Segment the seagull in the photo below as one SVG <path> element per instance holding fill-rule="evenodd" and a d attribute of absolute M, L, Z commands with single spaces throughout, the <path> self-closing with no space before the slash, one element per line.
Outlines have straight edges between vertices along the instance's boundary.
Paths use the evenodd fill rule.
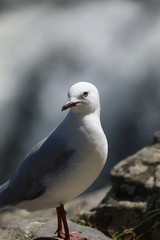
<path fill-rule="evenodd" d="M 37 144 L 27 155 L 17 168 L 13 176 L 6 182 L 0 186 L 0 208 L 12 208 L 25 209 L 29 211 L 51 208 L 56 208 L 58 225 L 56 233 L 58 236 L 66 240 L 77 239 L 87 239 L 80 236 L 76 233 L 70 233 L 69 230 L 66 218 L 66 213 L 64 208 L 64 204 L 72 200 L 86 190 L 94 181 L 100 173 L 103 168 L 106 161 L 108 150 L 108 146 L 106 137 L 101 126 L 100 117 L 100 103 L 98 90 L 94 85 L 88 82 L 79 82 L 70 87 L 68 94 L 68 99 L 62 108 L 62 111 L 69 109 L 69 111 L 64 120 L 44 139 Z"/>

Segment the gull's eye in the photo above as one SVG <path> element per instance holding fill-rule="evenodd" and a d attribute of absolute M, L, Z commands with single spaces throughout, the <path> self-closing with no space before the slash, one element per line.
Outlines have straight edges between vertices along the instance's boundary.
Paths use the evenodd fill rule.
<path fill-rule="evenodd" d="M 87 91 L 83 93 L 83 97 L 87 97 L 88 96 L 88 92 Z"/>

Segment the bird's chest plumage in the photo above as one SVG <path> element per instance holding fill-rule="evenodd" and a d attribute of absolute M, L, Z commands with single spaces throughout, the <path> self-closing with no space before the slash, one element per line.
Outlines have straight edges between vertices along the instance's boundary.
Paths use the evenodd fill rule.
<path fill-rule="evenodd" d="M 76 125 L 72 118 L 72 126 L 68 125 L 71 121 L 66 122 L 68 127 L 65 126 L 65 136 L 67 144 L 66 150 L 71 151 L 72 149 L 72 153 L 67 160 L 67 163 L 64 168 L 57 172 L 56 177 L 56 183 L 54 177 L 53 177 L 48 189 L 49 196 L 54 193 L 56 188 L 56 196 L 57 202 L 61 200 L 61 204 L 67 202 L 74 198 L 80 194 L 90 186 L 97 177 L 103 168 L 106 160 L 107 154 L 107 142 L 104 133 L 96 119 L 94 123 L 90 119 L 86 119 L 80 122 L 76 121 Z"/>
<path fill-rule="evenodd" d="M 88 180 L 91 184 L 94 180 L 99 174 L 104 166 L 106 160 L 107 154 L 107 148 L 106 139 L 104 134 L 103 131 L 98 131 L 90 125 L 89 125 L 88 129 L 85 125 L 85 127 L 82 125 L 74 131 L 73 132 L 70 136 L 71 136 L 69 140 L 68 141 L 68 149 L 72 149 L 76 152 L 73 155 L 71 160 L 74 165 L 73 171 L 75 171 L 77 177 L 76 180 L 78 178 L 78 174 L 79 172 L 83 173 L 79 177 L 85 182 Z M 76 136 L 78 135 L 79 137 Z"/>
<path fill-rule="evenodd" d="M 95 159 L 104 161 L 106 160 L 108 148 L 107 147 L 107 141 L 104 133 L 97 119 L 95 119 L 95 122 L 91 121 L 89 120 L 91 119 L 86 119 L 81 122 L 83 123 L 79 125 L 79 126 L 72 129 L 72 133 L 70 133 L 70 137 L 67 144 L 69 149 L 74 149 L 78 152 L 80 151 L 84 156 L 85 158 L 85 153 L 88 159 L 90 155 L 92 159 L 96 158 Z"/>

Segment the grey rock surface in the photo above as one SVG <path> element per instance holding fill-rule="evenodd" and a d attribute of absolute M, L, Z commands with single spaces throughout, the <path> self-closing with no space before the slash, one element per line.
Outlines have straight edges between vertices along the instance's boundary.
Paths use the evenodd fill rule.
<path fill-rule="evenodd" d="M 15 220 L 5 223 L 1 223 L 0 226 L 0 240 L 26 240 L 24 239 L 33 240 L 57 240 L 62 238 L 59 238 L 54 234 L 56 230 L 57 226 L 57 222 L 55 219 L 39 218 L 34 218 L 36 219 Z M 109 240 L 109 238 L 104 235 L 104 234 L 97 230 L 92 228 L 86 227 L 73 223 L 69 221 L 69 225 L 70 231 L 76 231 L 80 233 L 80 235 L 85 237 L 89 240 Z"/>
<path fill-rule="evenodd" d="M 138 223 L 143 219 L 148 216 L 146 213 L 151 210 L 160 208 L 160 130 L 154 134 L 154 140 L 152 146 L 145 147 L 136 153 L 115 165 L 111 172 L 112 185 L 111 189 L 98 207 L 88 214 L 81 216 L 85 219 L 105 233 L 113 232 L 122 232 L 126 228 L 134 227 Z M 160 219 L 157 215 L 155 220 L 155 217 L 149 221 L 141 226 L 141 228 L 137 229 L 137 235 L 144 234 L 140 239 L 155 240 L 159 240 L 160 231 L 159 228 L 159 223 Z M 143 233 L 147 233 L 147 235 Z"/>

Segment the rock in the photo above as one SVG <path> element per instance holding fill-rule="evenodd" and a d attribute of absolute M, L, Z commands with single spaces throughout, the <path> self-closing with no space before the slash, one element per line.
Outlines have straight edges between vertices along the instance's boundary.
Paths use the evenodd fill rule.
<path fill-rule="evenodd" d="M 153 139 L 154 143 L 160 143 L 160 131 L 156 131 L 154 134 Z"/>
<path fill-rule="evenodd" d="M 154 134 L 154 141 L 151 146 L 145 147 L 136 153 L 129 157 L 123 160 L 113 167 L 111 172 L 112 188 L 100 204 L 93 211 L 88 214 L 84 214 L 81 218 L 85 219 L 91 224 L 95 226 L 106 234 L 122 232 L 125 228 L 129 228 L 133 227 L 143 219 L 147 216 L 146 213 L 151 210 L 155 209 L 160 208 L 160 139 L 160 131 Z M 144 233 L 147 232 L 147 239 L 159 240 L 159 233 L 160 235 L 159 224 L 160 219 L 157 215 L 155 220 L 154 218 L 144 224 L 139 228 L 136 229 L 136 234 L 144 234 L 140 239 L 146 239 L 146 235 Z"/>
<path fill-rule="evenodd" d="M 107 187 L 97 190 L 87 194 L 85 194 L 81 196 L 66 204 L 65 208 L 67 212 L 67 218 L 73 220 L 71 219 L 76 219 L 79 215 L 89 211 L 100 203 L 105 196 L 108 191 L 110 190 L 110 186 L 107 186 Z"/>
<path fill-rule="evenodd" d="M 54 234 L 56 230 L 57 226 L 57 220 L 48 218 L 36 218 L 34 219 L 30 219 L 16 220 L 10 221 L 6 223 L 1 223 L 0 226 L 0 240 L 27 240 L 25 239 L 32 240 L 57 240 L 62 238 L 59 238 Z M 68 221 L 69 225 L 70 231 L 76 231 L 80 232 L 80 235 L 86 237 L 90 240 L 109 240 L 109 238 L 99 231 L 95 229 L 79 225 Z"/>

